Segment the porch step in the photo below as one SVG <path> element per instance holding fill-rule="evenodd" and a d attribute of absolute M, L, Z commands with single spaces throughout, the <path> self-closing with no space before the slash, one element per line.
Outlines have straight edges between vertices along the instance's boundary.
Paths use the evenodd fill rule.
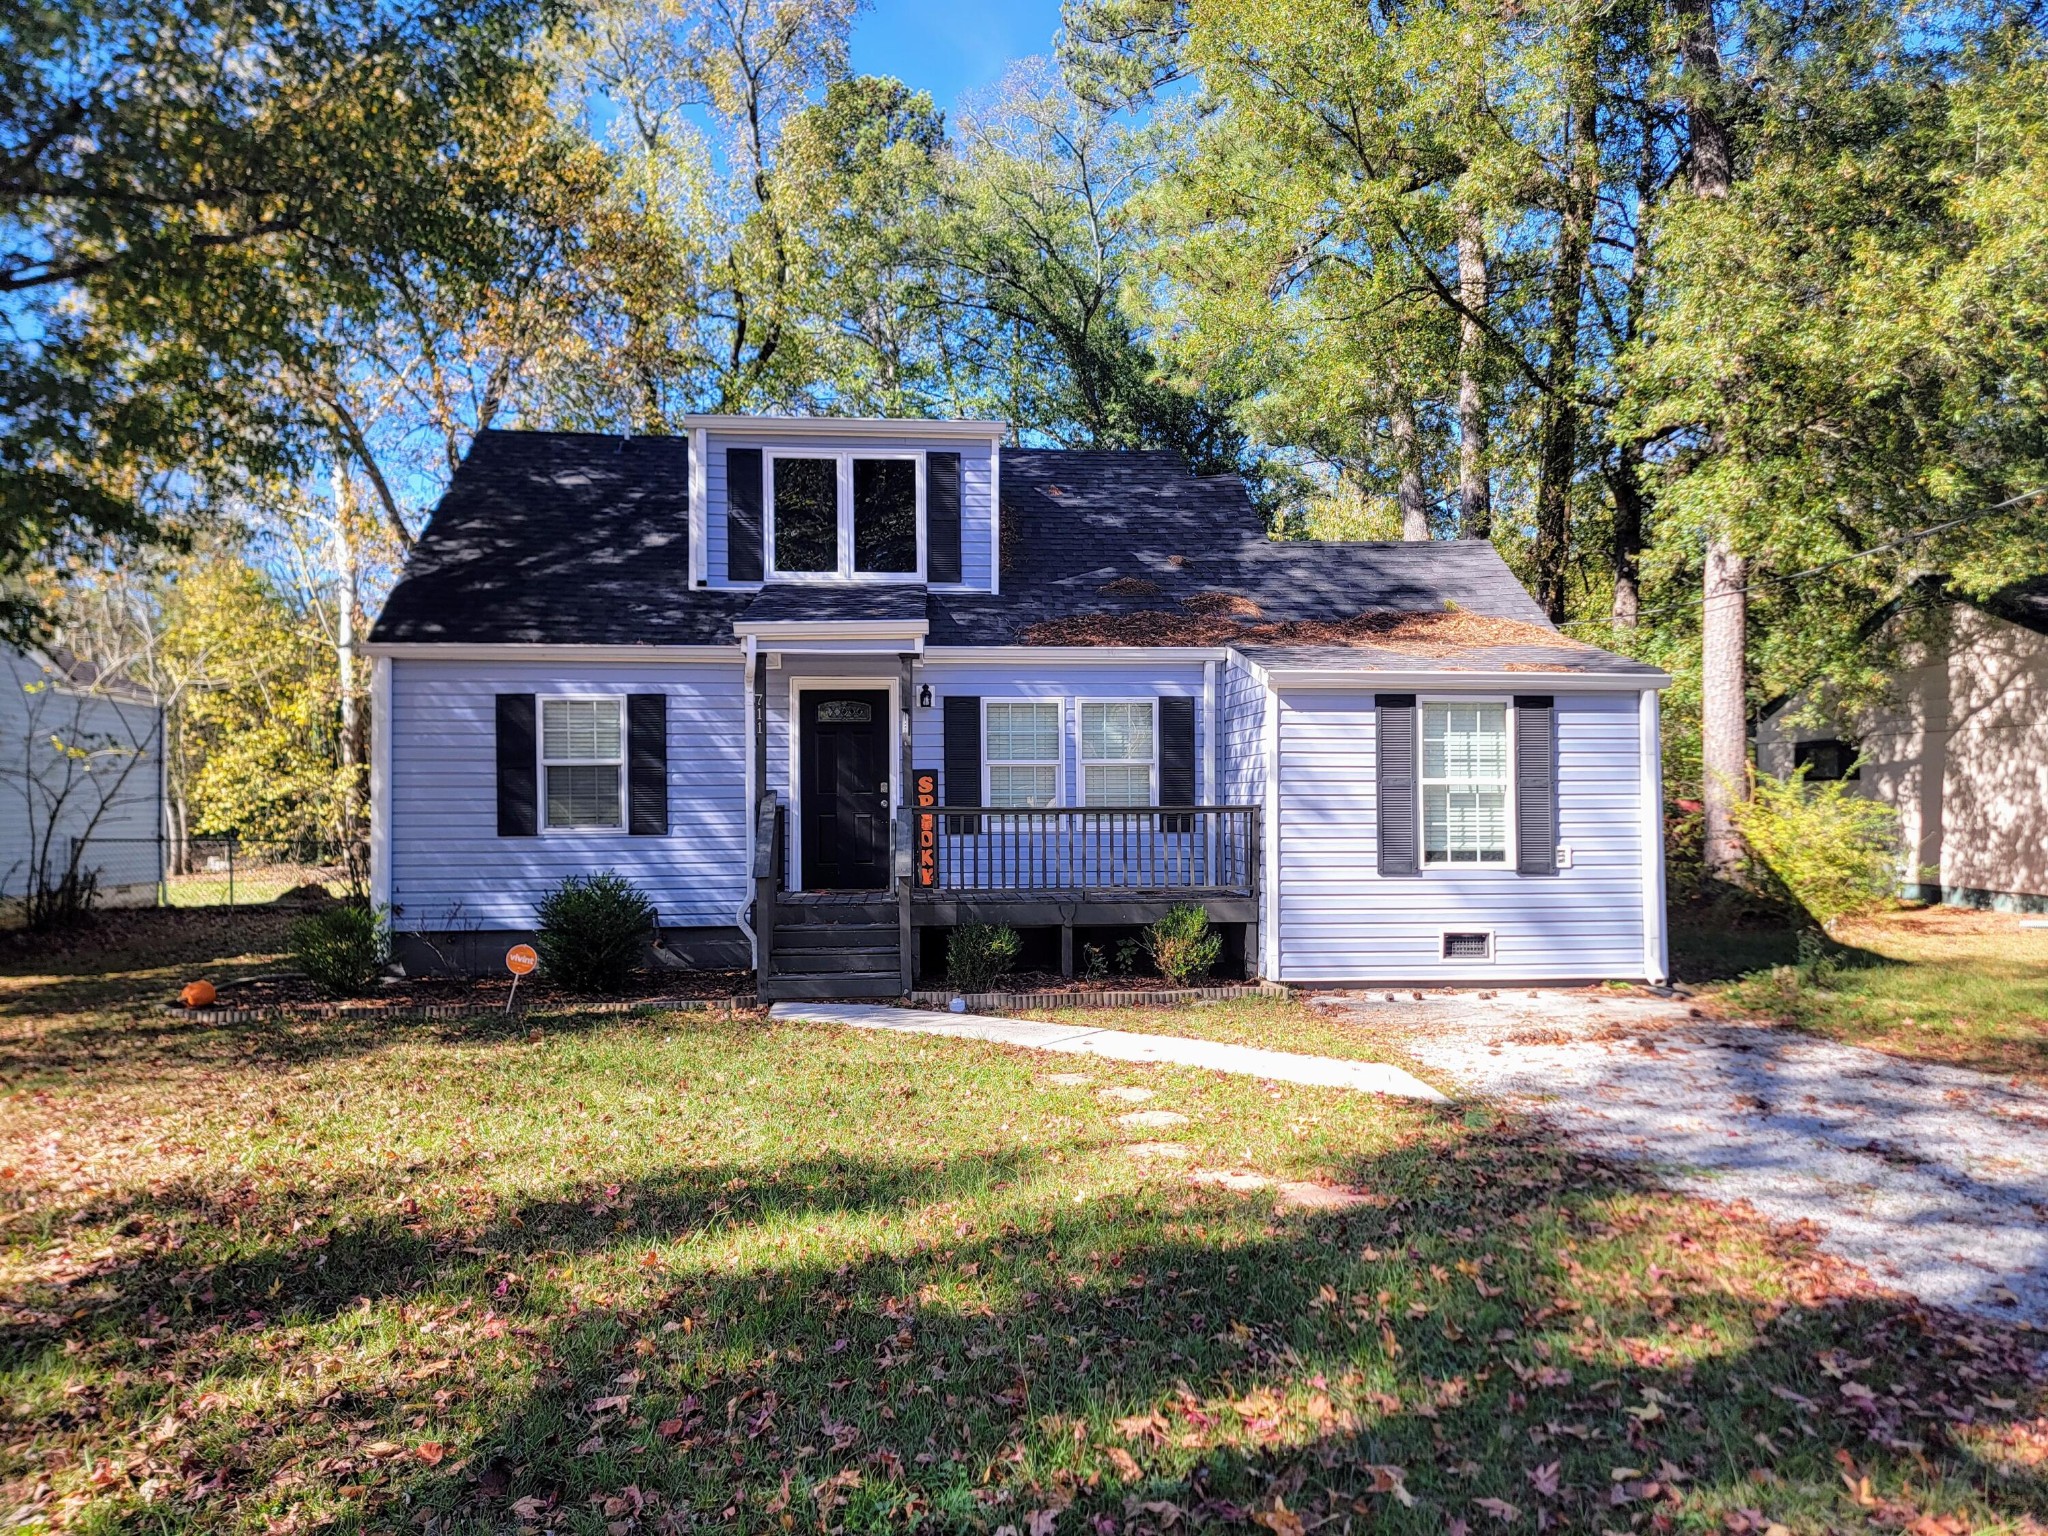
<path fill-rule="evenodd" d="M 900 979 L 898 954 L 894 945 L 885 951 L 866 948 L 835 949 L 831 948 L 805 949 L 787 948 L 777 943 L 772 954 L 772 974 L 779 976 L 826 976 L 831 975 L 884 974 Z"/>
<path fill-rule="evenodd" d="M 808 976 L 776 976 L 763 979 L 760 984 L 760 996 L 765 1001 L 818 1001 L 866 999 L 894 999 L 902 994 L 900 975 L 893 967 L 886 976 L 872 973 L 828 977 Z"/>
<path fill-rule="evenodd" d="M 774 920 L 779 928 L 800 928 L 867 929 L 885 927 L 894 929 L 897 919 L 897 907 L 895 901 L 830 902 L 777 901 Z"/>
<path fill-rule="evenodd" d="M 793 950 L 832 949 L 887 949 L 893 953 L 897 945 L 899 929 L 896 921 L 846 923 L 833 925 L 813 924 L 785 925 L 778 913 L 773 934 L 774 947 L 777 953 Z"/>

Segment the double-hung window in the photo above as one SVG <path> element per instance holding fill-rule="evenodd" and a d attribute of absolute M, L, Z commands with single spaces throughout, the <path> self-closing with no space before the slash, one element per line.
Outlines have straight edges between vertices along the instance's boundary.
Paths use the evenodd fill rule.
<path fill-rule="evenodd" d="M 1083 701 L 1080 705 L 1080 770 L 1082 777 L 1082 804 L 1090 807 L 1141 806 L 1155 803 L 1157 738 L 1154 701 Z"/>
<path fill-rule="evenodd" d="M 915 456 L 776 454 L 770 457 L 771 514 L 770 573 L 778 577 L 803 576 L 875 580 L 913 578 L 921 572 L 920 541 L 922 499 L 919 462 Z"/>
<path fill-rule="evenodd" d="M 622 701 L 617 698 L 544 698 L 541 702 L 541 751 L 547 828 L 618 828 L 623 826 L 624 735 L 621 718 Z"/>
<path fill-rule="evenodd" d="M 1508 855 L 1510 745 L 1507 706 L 1502 703 L 1424 703 L 1422 710 L 1421 775 L 1424 864 L 1505 865 Z"/>
<path fill-rule="evenodd" d="M 984 748 L 987 805 L 993 808 L 1044 808 L 1058 803 L 1062 710 L 1060 701 L 1010 701 L 990 700 L 985 703 Z"/>

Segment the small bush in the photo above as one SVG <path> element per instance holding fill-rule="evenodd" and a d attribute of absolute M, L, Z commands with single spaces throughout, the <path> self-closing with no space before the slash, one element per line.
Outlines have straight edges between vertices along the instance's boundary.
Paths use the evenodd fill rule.
<path fill-rule="evenodd" d="M 1877 908 L 1896 894 L 1899 875 L 1899 832 L 1896 812 L 1890 807 L 1857 794 L 1853 780 L 1837 780 L 1809 783 L 1803 767 L 1785 781 L 1758 775 L 1749 800 L 1735 807 L 1736 824 L 1756 862 L 1812 920 L 1825 927 L 1839 918 Z"/>
<path fill-rule="evenodd" d="M 1021 951 L 1021 938 L 1015 929 L 1007 926 L 972 923 L 956 927 L 948 938 L 946 961 L 948 984 L 959 991 L 972 992 L 984 991 L 998 978 L 1013 969 Z"/>
<path fill-rule="evenodd" d="M 1208 915 L 1204 908 L 1195 904 L 1180 904 L 1170 909 L 1167 915 L 1145 930 L 1145 947 L 1161 974 L 1179 983 L 1185 984 L 1208 974 L 1221 956 L 1222 941 L 1220 935 L 1210 931 Z"/>
<path fill-rule="evenodd" d="M 1109 969 L 1108 958 L 1103 948 L 1095 944 L 1083 944 L 1082 949 L 1082 960 L 1081 971 L 1084 978 L 1094 980 L 1107 976 Z"/>
<path fill-rule="evenodd" d="M 296 920 L 288 931 L 288 946 L 300 970 L 322 990 L 338 997 L 358 996 L 373 989 L 390 956 L 386 910 L 359 903 L 347 903 Z"/>
<path fill-rule="evenodd" d="M 651 899 L 621 875 L 608 871 L 589 876 L 569 876 L 543 896 L 536 908 L 538 931 L 536 946 L 544 976 L 570 991 L 611 994 L 625 989 L 642 963 L 657 914 Z"/>

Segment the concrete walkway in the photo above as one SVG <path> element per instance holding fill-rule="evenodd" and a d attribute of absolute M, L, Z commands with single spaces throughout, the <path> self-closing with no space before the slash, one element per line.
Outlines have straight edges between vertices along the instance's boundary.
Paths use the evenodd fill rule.
<path fill-rule="evenodd" d="M 1274 1081 L 1353 1090 L 1435 1102 L 1447 1102 L 1445 1096 L 1405 1071 L 1385 1064 L 1277 1051 L 1185 1038 L 986 1016 L 905 1009 L 883 1004 L 782 1002 L 772 1006 L 771 1018 L 813 1021 L 901 1033 L 971 1039 L 1029 1049 L 1134 1062 L 1175 1064 Z"/>

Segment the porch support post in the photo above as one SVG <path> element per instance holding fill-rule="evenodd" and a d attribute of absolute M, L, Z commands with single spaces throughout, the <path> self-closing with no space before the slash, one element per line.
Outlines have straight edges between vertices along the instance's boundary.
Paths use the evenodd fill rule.
<path fill-rule="evenodd" d="M 910 809 L 913 780 L 913 655 L 901 654 L 898 694 L 900 747 L 895 799 L 898 810 L 891 820 L 894 846 L 892 864 L 897 892 L 900 983 L 903 995 L 908 996 L 914 988 L 915 972 L 914 935 L 911 918 L 911 889 L 914 864 L 913 815 Z"/>
<path fill-rule="evenodd" d="M 1060 956 L 1061 974 L 1064 979 L 1071 980 L 1075 974 L 1074 951 L 1074 928 L 1070 915 L 1061 923 L 1060 934 Z"/>

